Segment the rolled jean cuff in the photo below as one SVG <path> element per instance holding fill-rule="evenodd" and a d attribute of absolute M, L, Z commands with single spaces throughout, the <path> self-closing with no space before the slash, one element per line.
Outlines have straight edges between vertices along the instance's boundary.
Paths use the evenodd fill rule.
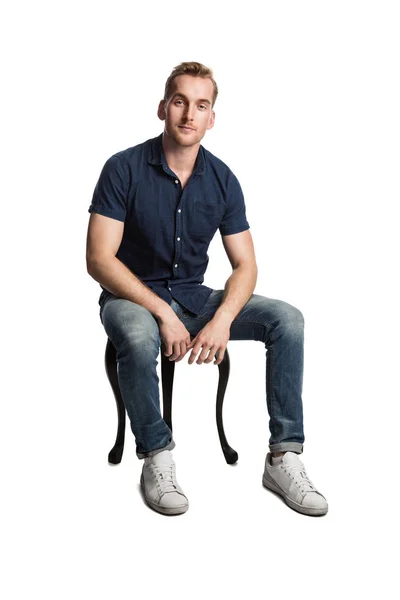
<path fill-rule="evenodd" d="M 139 459 L 143 459 L 147 457 L 151 457 L 163 451 L 167 450 L 171 450 L 175 447 L 175 443 L 173 439 L 171 439 L 171 440 L 167 446 L 147 452 L 142 453 L 137 451 L 136 450 L 136 454 Z"/>
<path fill-rule="evenodd" d="M 294 452 L 300 455 L 303 451 L 303 444 L 294 442 L 280 442 L 282 443 L 270 444 L 269 447 L 271 452 L 280 452 L 280 451 L 284 452 L 289 451 Z"/>

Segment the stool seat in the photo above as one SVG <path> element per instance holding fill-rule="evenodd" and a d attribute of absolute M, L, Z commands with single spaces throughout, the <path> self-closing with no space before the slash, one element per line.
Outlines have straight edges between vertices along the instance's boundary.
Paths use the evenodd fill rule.
<path fill-rule="evenodd" d="M 118 423 L 117 434 L 115 443 L 108 456 L 109 463 L 118 465 L 121 461 L 124 447 L 126 416 L 126 412 L 119 387 L 117 370 L 116 349 L 108 337 L 105 354 L 105 369 L 116 400 L 118 416 Z M 222 414 L 223 402 L 229 377 L 230 363 L 228 350 L 226 347 L 223 360 L 218 366 L 219 372 L 219 377 L 216 401 L 216 417 L 218 433 L 222 449 L 225 459 L 228 464 L 233 464 L 237 462 L 238 458 L 238 454 L 228 443 L 224 432 Z M 172 395 L 175 366 L 175 361 L 170 361 L 165 355 L 162 346 L 161 353 L 161 371 L 163 406 L 163 418 L 172 432 Z"/>

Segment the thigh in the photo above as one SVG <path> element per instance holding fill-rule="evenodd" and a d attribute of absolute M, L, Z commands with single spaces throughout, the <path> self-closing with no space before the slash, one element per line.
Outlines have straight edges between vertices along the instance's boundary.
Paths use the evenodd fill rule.
<path fill-rule="evenodd" d="M 281 329 L 302 329 L 304 322 L 303 316 L 299 309 L 283 300 L 271 298 L 257 294 L 253 294 L 232 323 L 230 339 L 237 340 L 251 340 L 262 341 L 267 344 L 271 339 L 272 332 L 278 327 Z"/>
<path fill-rule="evenodd" d="M 140 345 L 150 342 L 155 343 L 159 346 L 161 342 L 159 332 L 158 323 L 150 311 L 144 307 L 129 300 L 117 297 L 108 292 L 101 301 L 100 318 L 103 325 L 108 336 L 116 347 L 127 341 Z"/>
<path fill-rule="evenodd" d="M 304 322 L 303 315 L 297 308 L 282 300 L 270 298 L 262 295 L 253 294 L 233 321 L 230 328 L 230 340 L 253 340 L 267 342 L 272 329 L 281 324 L 295 323 L 301 326 Z M 180 316 L 189 332 L 194 336 L 213 318 L 222 301 L 224 290 L 214 290 L 199 315 L 196 316 L 192 315 L 189 316 L 184 313 Z"/>

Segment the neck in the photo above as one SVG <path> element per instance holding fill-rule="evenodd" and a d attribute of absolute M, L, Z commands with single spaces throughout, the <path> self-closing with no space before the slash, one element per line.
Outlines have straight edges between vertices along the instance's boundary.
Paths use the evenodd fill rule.
<path fill-rule="evenodd" d="M 175 172 L 184 173 L 191 173 L 194 167 L 200 146 L 200 142 L 194 145 L 185 147 L 179 145 L 169 136 L 164 131 L 162 139 L 162 144 L 167 163 L 170 169 Z"/>

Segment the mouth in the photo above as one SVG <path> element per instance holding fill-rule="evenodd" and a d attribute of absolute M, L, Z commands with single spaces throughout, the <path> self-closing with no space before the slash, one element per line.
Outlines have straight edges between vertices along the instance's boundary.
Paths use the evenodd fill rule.
<path fill-rule="evenodd" d="M 189 131 L 195 130 L 193 128 L 185 126 L 180 126 L 178 127 L 184 130 Z"/>

